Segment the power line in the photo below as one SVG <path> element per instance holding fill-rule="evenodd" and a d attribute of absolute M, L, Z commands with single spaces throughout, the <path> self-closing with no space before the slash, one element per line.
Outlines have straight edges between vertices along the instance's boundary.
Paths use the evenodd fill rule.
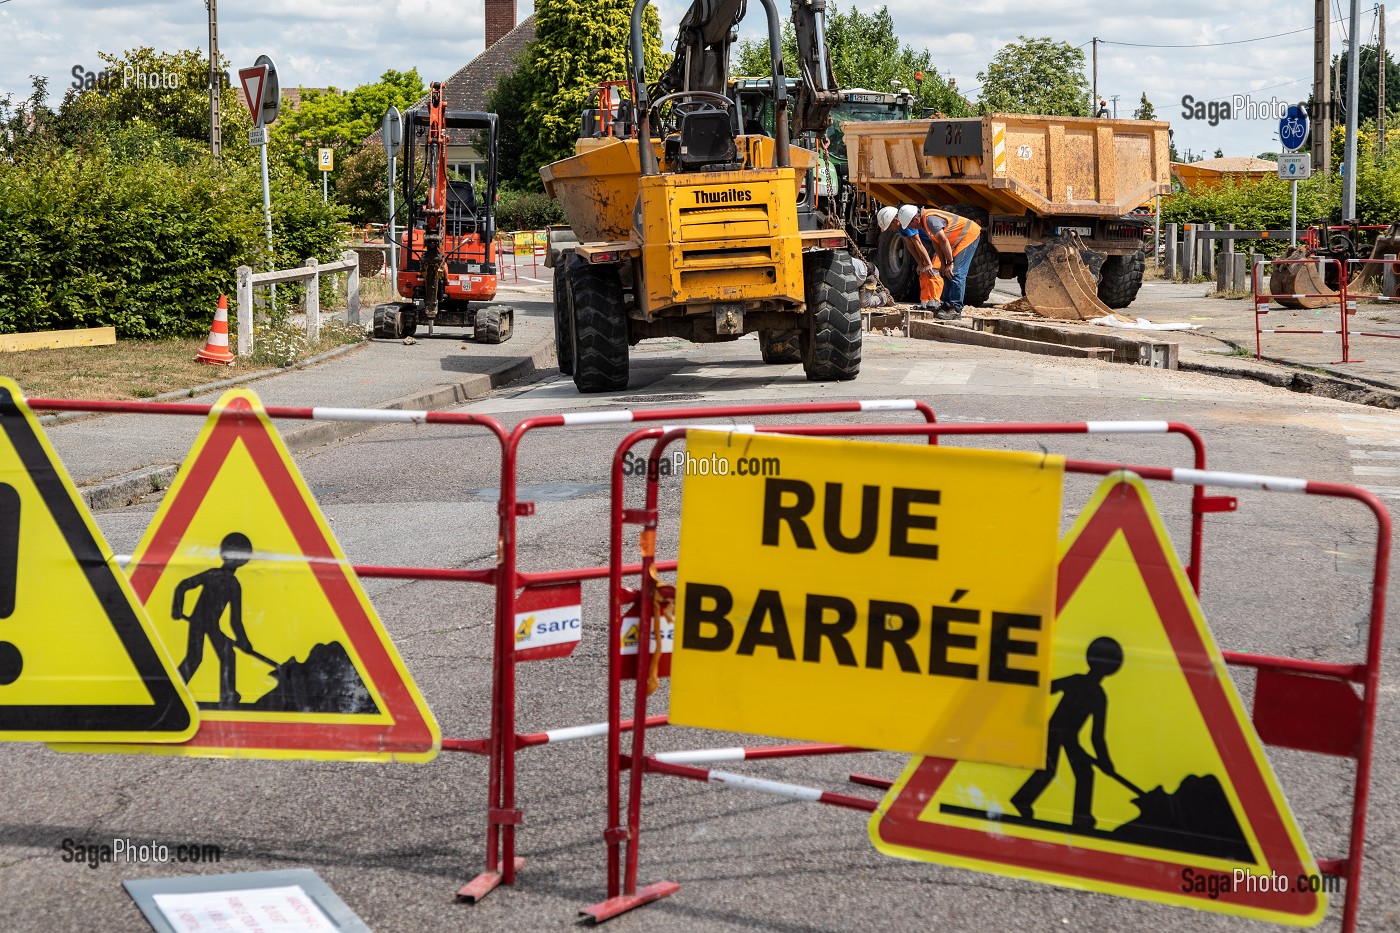
<path fill-rule="evenodd" d="M 1175 44 L 1155 44 L 1124 42 L 1103 39 L 1097 40 L 1101 43 L 1119 46 L 1142 48 L 1207 48 L 1238 45 L 1288 36 L 1313 31 L 1313 25 L 1285 32 L 1244 39 L 1220 42 Z M 1333 20 L 1333 25 L 1342 20 Z"/>

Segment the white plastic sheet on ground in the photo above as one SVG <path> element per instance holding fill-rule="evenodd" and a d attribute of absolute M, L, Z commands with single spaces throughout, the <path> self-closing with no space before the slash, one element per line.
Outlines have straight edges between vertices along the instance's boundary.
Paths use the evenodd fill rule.
<path fill-rule="evenodd" d="M 1110 315 L 1091 320 L 1089 323 L 1122 328 L 1157 331 L 1178 331 L 1199 329 L 1200 325 L 1187 323 L 1155 323 L 1139 317 L 1134 323 L 1125 321 Z"/>

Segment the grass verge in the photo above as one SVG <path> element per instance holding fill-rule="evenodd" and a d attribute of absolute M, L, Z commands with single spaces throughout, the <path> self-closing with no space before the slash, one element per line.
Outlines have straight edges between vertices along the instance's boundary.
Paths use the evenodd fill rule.
<path fill-rule="evenodd" d="M 322 338 L 313 346 L 284 328 L 277 329 L 277 340 L 269 339 L 260 348 L 255 337 L 255 355 L 229 366 L 196 363 L 196 353 L 204 347 L 205 340 L 120 340 L 113 346 L 28 351 L 0 354 L 0 374 L 15 380 L 26 396 L 68 399 L 128 400 L 141 399 L 280 366 L 284 366 L 348 343 L 357 343 L 364 339 L 363 331 L 327 321 L 322 326 Z"/>

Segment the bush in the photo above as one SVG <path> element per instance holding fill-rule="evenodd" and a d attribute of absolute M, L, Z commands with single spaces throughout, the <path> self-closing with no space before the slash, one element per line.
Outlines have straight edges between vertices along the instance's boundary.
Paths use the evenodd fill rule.
<path fill-rule="evenodd" d="M 177 165 L 156 160 L 124 163 L 112 156 L 67 154 L 0 165 L 0 307 L 0 332 L 7 333 L 113 325 L 122 337 L 196 336 L 207 331 L 210 312 L 220 293 L 233 291 L 235 266 L 259 251 L 260 222 L 245 193 L 250 179 L 226 176 L 210 164 Z"/>
<path fill-rule="evenodd" d="M 319 190 L 284 169 L 272 174 L 275 257 L 268 256 L 258 165 L 245 142 L 230 137 L 222 164 L 214 162 L 201 139 L 192 139 L 138 116 L 118 118 L 102 109 L 113 102 L 94 93 L 69 93 L 59 113 L 47 108 L 43 81 L 36 81 L 33 95 L 17 106 L 8 98 L 0 98 L 0 334 L 112 325 L 123 338 L 199 337 L 205 334 L 218 295 L 234 293 L 236 266 L 294 266 L 312 255 L 324 261 L 339 258 L 337 222 L 342 208 L 322 203 Z"/>
<path fill-rule="evenodd" d="M 500 192 L 496 208 L 496 225 L 498 230 L 506 231 L 542 229 L 551 225 L 564 224 L 568 222 L 558 202 L 543 193 L 505 189 Z"/>

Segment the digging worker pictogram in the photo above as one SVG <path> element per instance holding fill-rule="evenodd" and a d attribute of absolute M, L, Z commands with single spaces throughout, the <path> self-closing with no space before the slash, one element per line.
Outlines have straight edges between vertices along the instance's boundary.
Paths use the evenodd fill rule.
<path fill-rule="evenodd" d="M 221 566 L 207 570 L 181 581 L 174 590 L 172 618 L 189 620 L 190 626 L 186 653 L 177 670 L 187 684 L 202 664 L 206 639 L 211 643 L 220 667 L 220 707 L 234 707 L 241 701 L 236 686 L 236 648 L 256 657 L 245 630 L 242 617 L 242 587 L 235 575 L 238 568 L 243 566 L 252 558 L 253 550 L 249 537 L 237 532 L 225 535 L 220 546 Z M 200 589 L 192 612 L 187 615 L 184 610 L 187 592 Z M 229 625 L 234 637 L 225 633 L 220 624 L 226 610 L 229 616 Z"/>
<path fill-rule="evenodd" d="M 1120 670 L 1123 660 L 1122 648 L 1114 638 L 1101 636 L 1089 644 L 1086 654 L 1089 672 L 1054 679 L 1050 691 L 1062 693 L 1062 697 L 1050 719 L 1046 765 L 1028 779 L 1010 800 L 1022 818 L 1033 819 L 1033 804 L 1054 779 L 1062 749 L 1074 774 L 1075 783 L 1072 826 L 1077 830 L 1094 829 L 1095 821 L 1092 810 L 1095 765 L 1111 776 L 1116 774 L 1107 748 L 1106 731 L 1107 697 L 1102 685 L 1102 680 Z M 1092 757 L 1080 744 L 1080 732 L 1092 718 L 1091 742 L 1097 757 Z"/>

